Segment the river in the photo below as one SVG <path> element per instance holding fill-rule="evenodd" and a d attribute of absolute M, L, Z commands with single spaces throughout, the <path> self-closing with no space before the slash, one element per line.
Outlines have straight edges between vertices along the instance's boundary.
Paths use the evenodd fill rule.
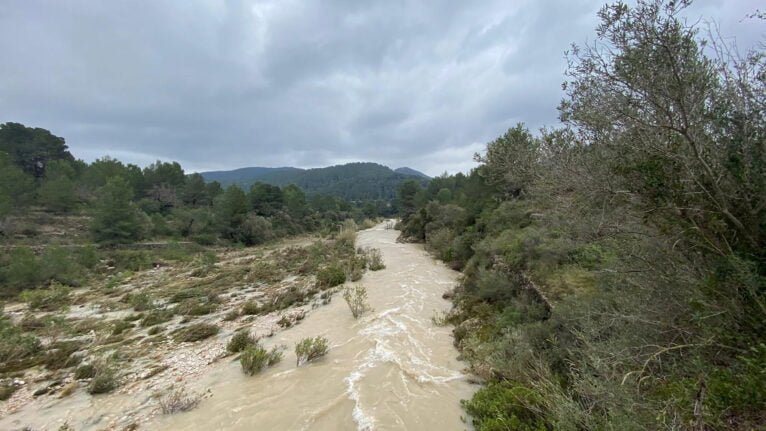
<path fill-rule="evenodd" d="M 153 423 L 151 429 L 312 430 L 462 430 L 470 427 L 461 418 L 460 400 L 471 396 L 476 387 L 468 383 L 462 371 L 465 365 L 456 359 L 458 353 L 452 345 L 451 328 L 435 326 L 431 320 L 435 313 L 449 309 L 450 303 L 442 298 L 443 293 L 454 286 L 458 274 L 432 259 L 420 245 L 396 243 L 397 231 L 379 226 L 359 233 L 356 246 L 380 248 L 386 265 L 384 270 L 366 273 L 360 283 L 366 286 L 373 311 L 355 321 L 340 294 L 331 303 L 310 313 L 304 322 L 267 340 L 267 346 L 284 345 L 289 346 L 280 365 L 253 377 L 246 377 L 235 362 L 217 368 L 194 384 L 200 389 L 209 387 L 214 395 L 191 412 L 163 417 Z M 329 339 L 331 348 L 327 356 L 315 362 L 296 368 L 292 346 L 303 337 L 322 335 Z"/>

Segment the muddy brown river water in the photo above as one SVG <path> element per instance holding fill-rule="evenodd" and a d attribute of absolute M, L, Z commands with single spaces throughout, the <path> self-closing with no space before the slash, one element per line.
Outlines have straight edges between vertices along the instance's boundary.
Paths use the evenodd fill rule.
<path fill-rule="evenodd" d="M 309 313 L 304 322 L 263 341 L 267 347 L 284 345 L 288 347 L 280 364 L 252 377 L 243 375 L 238 362 L 226 358 L 187 386 L 197 391 L 210 390 L 213 394 L 191 412 L 155 417 L 140 429 L 170 430 L 463 430 L 471 427 L 461 419 L 460 399 L 469 398 L 477 388 L 469 383 L 462 371 L 466 365 L 456 359 L 458 353 L 452 345 L 451 328 L 435 326 L 431 319 L 436 313 L 448 310 L 451 304 L 442 298 L 443 293 L 454 286 L 458 273 L 433 260 L 420 245 L 395 243 L 399 232 L 379 226 L 359 233 L 356 246 L 380 248 L 387 268 L 376 272 L 367 272 L 360 283 L 366 286 L 373 311 L 355 321 L 340 295 L 336 294 L 332 302 Z M 326 357 L 296 368 L 293 347 L 300 338 L 322 335 L 329 339 L 331 348 Z M 103 403 L 119 403 L 122 397 L 115 397 Z"/>

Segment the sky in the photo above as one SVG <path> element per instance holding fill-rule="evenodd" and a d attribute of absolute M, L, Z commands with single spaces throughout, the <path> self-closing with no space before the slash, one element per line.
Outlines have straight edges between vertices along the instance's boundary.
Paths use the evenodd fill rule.
<path fill-rule="evenodd" d="M 584 44 L 595 39 L 596 15 L 604 0 L 361 1 L 355 0 L 300 1 L 146 0 L 75 1 L 0 0 L 0 123 L 11 121 L 48 129 L 65 138 L 74 156 L 89 161 L 106 155 L 143 166 L 157 160 L 177 160 L 188 171 L 220 170 L 251 166 L 321 167 L 355 161 L 372 161 L 393 167 L 408 166 L 432 175 L 470 170 L 474 153 L 519 121 L 533 129 L 556 124 L 565 64 L 564 53 L 572 43 Z M 764 22 L 744 18 L 760 6 L 757 0 L 697 0 L 686 14 L 691 21 L 712 20 L 744 50 L 764 40 Z"/>

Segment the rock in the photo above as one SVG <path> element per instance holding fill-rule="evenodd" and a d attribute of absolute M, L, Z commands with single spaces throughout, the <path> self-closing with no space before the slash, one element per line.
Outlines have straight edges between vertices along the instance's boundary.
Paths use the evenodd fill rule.
<path fill-rule="evenodd" d="M 50 391 L 50 386 L 44 386 L 46 387 L 42 387 L 33 392 L 33 396 L 36 397 L 46 394 Z"/>

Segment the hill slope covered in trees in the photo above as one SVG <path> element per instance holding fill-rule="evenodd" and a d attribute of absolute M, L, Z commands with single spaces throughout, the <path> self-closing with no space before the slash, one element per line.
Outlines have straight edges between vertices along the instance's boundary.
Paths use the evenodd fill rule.
<path fill-rule="evenodd" d="M 399 168 L 396 172 L 381 164 L 358 162 L 322 168 L 308 169 L 302 169 L 286 167 L 282 168 L 264 168 L 260 167 L 244 168 L 228 171 L 220 171 L 202 172 L 201 175 L 208 181 L 218 181 L 224 185 L 233 184 L 248 187 L 257 181 L 273 185 L 285 186 L 293 183 L 309 194 L 325 194 L 353 201 L 390 200 L 395 197 L 397 188 L 403 181 L 414 179 L 424 183 L 428 180 L 427 176 L 417 171 L 407 168 Z"/>

